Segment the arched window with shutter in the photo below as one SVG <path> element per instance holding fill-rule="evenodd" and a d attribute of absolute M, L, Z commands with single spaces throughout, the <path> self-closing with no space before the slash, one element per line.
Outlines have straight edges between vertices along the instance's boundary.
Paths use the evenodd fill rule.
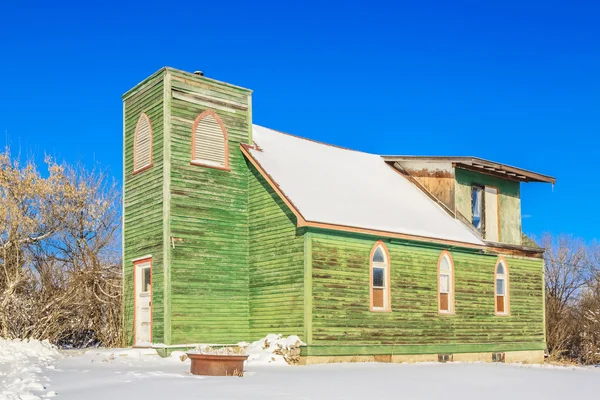
<path fill-rule="evenodd" d="M 454 264 L 450 252 L 444 250 L 441 254 L 438 261 L 438 310 L 440 314 L 454 314 Z"/>
<path fill-rule="evenodd" d="M 371 274 L 370 283 L 371 300 L 370 309 L 372 311 L 385 312 L 391 312 L 390 281 L 390 260 L 389 253 L 385 245 L 382 241 L 378 241 L 372 249 L 370 256 L 370 276 Z"/>
<path fill-rule="evenodd" d="M 139 117 L 134 135 L 133 158 L 133 172 L 134 174 L 142 171 L 152 166 L 152 129 L 150 119 L 146 113 L 142 113 Z"/>
<path fill-rule="evenodd" d="M 192 129 L 192 164 L 226 170 L 229 170 L 228 153 L 228 137 L 227 132 L 223 123 L 217 114 L 211 110 L 207 110 L 199 115 L 194 122 Z"/>

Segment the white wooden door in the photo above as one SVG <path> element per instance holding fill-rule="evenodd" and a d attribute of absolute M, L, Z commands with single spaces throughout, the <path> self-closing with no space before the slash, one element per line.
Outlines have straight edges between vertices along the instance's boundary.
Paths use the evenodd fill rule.
<path fill-rule="evenodd" d="M 494 242 L 499 242 L 500 239 L 499 234 L 499 200 L 498 189 L 493 187 L 485 187 L 485 239 Z"/>
<path fill-rule="evenodd" d="M 135 264 L 135 346 L 149 346 L 152 340 L 151 335 L 152 322 L 151 317 L 151 302 L 152 296 L 151 292 L 152 288 L 151 281 L 151 260 L 145 260 Z"/>

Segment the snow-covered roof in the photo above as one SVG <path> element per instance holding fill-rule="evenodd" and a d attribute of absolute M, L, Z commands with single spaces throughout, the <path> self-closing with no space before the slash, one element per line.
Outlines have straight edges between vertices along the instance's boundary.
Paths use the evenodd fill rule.
<path fill-rule="evenodd" d="M 385 163 L 381 156 L 328 145 L 286 134 L 253 124 L 253 139 L 258 148 L 247 148 L 250 155 L 271 178 L 305 220 L 311 222 L 380 231 L 481 245 L 485 244 L 471 230 L 450 215 L 412 183 Z"/>

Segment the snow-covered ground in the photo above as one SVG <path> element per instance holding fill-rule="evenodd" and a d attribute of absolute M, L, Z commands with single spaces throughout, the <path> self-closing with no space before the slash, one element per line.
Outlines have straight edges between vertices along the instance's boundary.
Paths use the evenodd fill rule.
<path fill-rule="evenodd" d="M 24 399 L 22 400 L 36 399 L 32 392 L 43 393 L 46 397 L 51 397 L 55 394 L 50 391 L 45 390 L 45 384 L 50 380 L 45 374 L 53 368 L 53 365 L 60 356 L 56 348 L 46 341 L 23 341 L 19 340 L 9 341 L 0 338 L 0 400 Z"/>
<path fill-rule="evenodd" d="M 56 395 L 56 399 L 110 399 L 245 399 L 362 399 L 376 397 L 380 399 L 512 399 L 596 399 L 600 393 L 600 368 L 588 368 L 467 363 L 429 364 L 338 364 L 294 367 L 275 362 L 269 363 L 259 356 L 256 363 L 249 362 L 244 377 L 197 377 L 189 374 L 189 360 L 182 362 L 178 357 L 160 358 L 150 350 L 93 350 L 86 352 L 72 352 L 60 355 L 47 344 L 33 342 L 29 345 L 7 343 L 0 340 L 0 399 L 24 399 L 43 398 Z"/>

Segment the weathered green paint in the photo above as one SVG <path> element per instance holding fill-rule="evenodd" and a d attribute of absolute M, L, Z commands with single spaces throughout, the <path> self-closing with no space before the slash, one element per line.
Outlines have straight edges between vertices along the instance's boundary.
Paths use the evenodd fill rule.
<path fill-rule="evenodd" d="M 171 72 L 167 70 L 164 77 L 163 90 L 163 96 L 164 118 L 163 122 L 164 140 L 163 152 L 165 161 L 163 165 L 163 255 L 163 288 L 164 316 L 164 343 L 171 343 L 171 273 L 171 245 L 170 241 L 171 223 L 171 181 L 170 177 L 171 173 L 171 105 L 172 101 L 171 90 Z"/>
<path fill-rule="evenodd" d="M 253 139 L 252 124 L 253 123 L 252 118 L 252 95 L 248 93 L 248 97 L 247 102 L 248 108 L 247 113 L 248 119 L 247 124 L 248 122 L 248 143 L 251 144 L 253 143 Z"/>
<path fill-rule="evenodd" d="M 251 99 L 249 91 L 199 76 L 169 69 L 171 76 L 171 152 L 169 236 L 171 244 L 171 340 L 166 344 L 195 342 L 212 343 L 230 343 L 248 339 L 249 330 L 248 269 L 248 169 L 239 147 L 241 143 L 248 143 L 248 124 L 251 118 L 248 114 L 248 103 Z M 191 164 L 191 143 L 192 125 L 197 116 L 209 108 L 217 112 L 228 132 L 230 172 Z"/>
<path fill-rule="evenodd" d="M 132 344 L 133 278 L 132 259 L 147 255 L 153 256 L 152 289 L 153 342 L 171 344 L 202 343 L 233 343 L 243 340 L 254 340 L 269 333 L 296 334 L 308 344 L 303 355 L 362 355 L 444 353 L 537 350 L 544 348 L 544 322 L 543 267 L 541 259 L 506 257 L 510 274 L 510 316 L 501 317 L 494 315 L 494 267 L 498 257 L 480 250 L 404 240 L 297 227 L 296 217 L 253 165 L 241 155 L 240 143 L 251 143 L 251 92 L 242 88 L 165 67 L 124 96 L 124 322 L 128 344 Z M 514 243 L 521 237 L 519 183 L 456 169 L 456 202 L 462 215 L 470 216 L 470 187 L 473 182 L 499 187 L 500 195 L 502 242 Z M 207 108 L 215 110 L 228 130 L 230 171 L 191 165 L 191 136 L 194 119 Z M 378 238 L 385 241 L 391 257 L 391 313 L 376 313 L 369 311 L 369 254 Z M 455 266 L 455 315 L 439 316 L 437 309 L 437 263 L 441 250 L 450 250 Z M 153 128 L 153 167 L 132 176 L 133 135 L 140 112 L 148 112 Z"/>
<path fill-rule="evenodd" d="M 517 245 L 521 245 L 521 237 L 522 233 L 521 218 L 520 183 L 515 181 L 504 179 L 459 168 L 455 168 L 456 181 L 455 194 L 455 202 L 457 211 L 469 220 L 472 220 L 471 195 L 472 185 L 477 184 L 498 187 L 500 200 L 500 242 Z"/>
<path fill-rule="evenodd" d="M 250 217 L 249 226 L 250 254 L 249 262 L 250 268 L 249 286 L 250 294 L 250 332 L 252 339 L 257 339 L 270 333 L 295 334 L 304 339 L 304 306 L 305 302 L 304 269 L 304 238 L 298 235 L 295 216 L 254 167 L 248 162 L 250 171 Z"/>
<path fill-rule="evenodd" d="M 252 117 L 249 113 L 250 90 L 164 67 L 124 95 L 124 148 L 125 156 L 124 237 L 124 322 L 128 343 L 133 343 L 133 259 L 147 255 L 152 255 L 152 299 L 153 341 L 169 344 L 187 342 L 233 342 L 247 339 L 249 331 L 248 267 L 248 168 L 239 148 L 240 143 L 249 143 Z M 230 171 L 191 165 L 191 127 L 197 115 L 209 108 L 217 111 L 228 132 Z M 141 112 L 148 112 L 153 132 L 153 167 L 132 176 L 134 130 Z"/>
<path fill-rule="evenodd" d="M 392 313 L 369 312 L 369 254 L 376 240 L 349 235 L 314 234 L 312 242 L 313 296 L 313 344 L 337 346 L 388 345 L 470 345 L 475 344 L 544 343 L 543 282 L 543 269 L 541 259 L 506 258 L 510 273 L 510 317 L 496 316 L 494 312 L 494 267 L 497 260 L 496 256 L 451 250 L 455 267 L 455 315 L 438 316 L 437 289 L 437 262 L 442 249 L 387 242 L 391 263 L 390 273 Z"/>
<path fill-rule="evenodd" d="M 542 259 L 542 271 L 543 281 L 542 290 L 543 306 L 543 310 L 546 310 L 546 293 L 545 286 L 546 288 L 545 281 L 545 274 L 546 268 L 545 263 L 545 259 Z M 543 316 L 544 336 L 544 343 L 546 343 L 546 336 L 547 332 L 546 331 L 546 314 L 544 311 Z"/>
<path fill-rule="evenodd" d="M 127 344 L 133 344 L 133 264 L 132 260 L 147 255 L 152 255 L 153 261 L 152 275 L 153 289 L 152 309 L 153 329 L 153 341 L 160 342 L 164 340 L 163 277 L 163 166 L 164 162 L 163 151 L 163 79 L 165 70 L 161 70 L 137 86 L 124 97 L 124 218 L 123 234 L 124 238 L 123 269 L 124 305 L 124 331 Z M 142 112 L 146 112 L 151 120 L 153 135 L 152 167 L 133 176 L 133 143 L 136 124 Z"/>
<path fill-rule="evenodd" d="M 313 284 L 312 279 L 312 233 L 306 232 L 304 235 L 304 342 L 309 345 L 312 344 L 312 303 L 313 297 L 312 288 Z"/>

